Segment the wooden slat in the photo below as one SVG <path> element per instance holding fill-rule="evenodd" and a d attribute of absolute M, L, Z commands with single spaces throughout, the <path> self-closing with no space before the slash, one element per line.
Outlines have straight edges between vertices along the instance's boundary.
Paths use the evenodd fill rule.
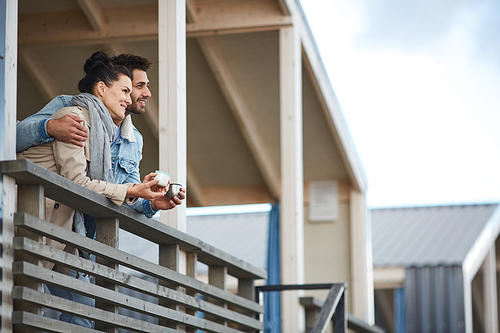
<path fill-rule="evenodd" d="M 112 313 L 93 307 L 75 302 L 45 293 L 36 291 L 28 288 L 15 286 L 13 292 L 13 298 L 27 301 L 59 311 L 64 312 L 83 317 L 84 313 L 86 318 L 129 330 L 135 330 L 141 332 L 167 332 L 174 333 L 174 330 L 147 322 L 121 315 Z M 67 330 L 61 332 L 74 332 L 74 327 L 63 327 Z M 60 321 L 55 320 L 52 326 L 56 327 Z M 39 318 L 31 318 L 35 322 L 40 320 Z"/>
<path fill-rule="evenodd" d="M 98 332 L 98 331 L 71 324 L 50 318 L 37 315 L 28 312 L 18 311 L 13 312 L 12 320 L 14 325 L 23 327 L 23 331 L 26 332 L 26 329 L 31 328 L 39 328 L 52 332 L 65 333 L 69 332 L 74 333 L 81 333 Z"/>
<path fill-rule="evenodd" d="M 52 261 L 60 265 L 72 268 L 84 273 L 114 282 L 116 284 L 154 297 L 163 298 L 191 309 L 214 315 L 240 324 L 249 328 L 258 329 L 262 327 L 261 323 L 253 317 L 246 316 L 236 312 L 227 310 L 223 308 L 192 296 L 160 286 L 155 283 L 114 270 L 106 266 L 83 259 L 60 250 L 55 249 L 43 244 L 25 238 L 17 237 L 14 240 L 14 248 L 16 251 L 22 251 L 38 257 Z"/>
<path fill-rule="evenodd" d="M 78 293 L 82 295 L 109 302 L 118 306 L 161 319 L 165 319 L 192 327 L 212 332 L 221 332 L 236 333 L 237 331 L 209 321 L 163 307 L 159 305 L 149 302 L 127 295 L 112 291 L 102 287 L 89 283 L 24 262 L 14 262 L 13 267 L 13 274 L 26 276 L 41 282 L 43 281 L 54 286 L 67 289 Z"/>
<path fill-rule="evenodd" d="M 190 288 L 203 294 L 208 295 L 257 313 L 262 312 L 262 306 L 256 303 L 244 298 L 203 283 L 197 280 L 160 266 L 151 262 L 110 247 L 57 226 L 27 214 L 15 214 L 14 223 L 16 226 L 38 231 L 42 235 L 70 244 L 77 248 L 88 251 L 90 253 L 96 253 L 105 258 L 114 261 L 119 264 L 128 267 L 159 279 L 167 279 L 174 283 L 186 288 Z"/>
<path fill-rule="evenodd" d="M 154 219 L 149 219 L 127 207 L 118 207 L 105 197 L 96 193 L 27 160 L 17 160 L 0 162 L 1 172 L 16 179 L 18 184 L 40 184 L 44 186 L 46 196 L 97 218 L 118 218 L 122 229 L 158 244 L 178 244 L 181 250 L 187 252 L 197 252 L 199 261 L 210 266 L 226 266 L 230 275 L 241 278 L 265 279 L 267 275 L 266 271 L 241 260 L 175 228 L 170 227 Z"/>

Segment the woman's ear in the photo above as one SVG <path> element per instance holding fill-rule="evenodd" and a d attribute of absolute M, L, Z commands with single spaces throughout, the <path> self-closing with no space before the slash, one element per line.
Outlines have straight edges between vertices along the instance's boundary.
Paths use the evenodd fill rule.
<path fill-rule="evenodd" d="M 103 97 L 106 89 L 107 88 L 104 82 L 103 81 L 99 81 L 96 85 L 96 93 L 98 97 Z"/>

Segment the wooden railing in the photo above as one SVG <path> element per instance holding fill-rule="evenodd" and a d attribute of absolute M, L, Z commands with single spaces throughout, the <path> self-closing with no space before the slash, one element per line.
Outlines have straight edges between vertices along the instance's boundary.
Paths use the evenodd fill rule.
<path fill-rule="evenodd" d="M 135 332 L 194 332 L 198 329 L 208 332 L 255 332 L 263 329 L 263 324 L 257 319 L 264 309 L 254 300 L 254 281 L 266 278 L 266 272 L 207 244 L 202 241 L 153 219 L 148 219 L 125 207 L 118 207 L 106 198 L 26 160 L 1 161 L 1 173 L 15 179 L 17 184 L 18 206 L 13 220 L 17 230 L 14 242 L 14 259 L 13 272 L 15 280 L 12 296 L 14 300 L 13 324 L 16 331 L 90 332 L 86 329 L 43 316 L 42 307 L 77 315 L 94 321 L 98 331 L 117 332 L 119 328 Z M 97 219 L 96 241 L 50 223 L 44 220 L 44 196 L 48 197 L 87 214 Z M 120 228 L 159 245 L 159 265 L 118 250 L 119 232 Z M 96 307 L 86 306 L 42 292 L 42 282 L 96 299 Z M 50 247 L 43 243 L 43 237 L 51 238 L 96 255 L 96 263 Z M 83 282 L 52 270 L 44 269 L 41 265 L 42 259 L 95 277 L 95 284 Z M 209 266 L 209 280 L 208 285 L 196 279 L 197 261 Z M 147 315 L 154 319 L 146 321 L 118 314 L 118 307 Z M 119 287 L 130 289 L 153 298 L 153 302 L 121 293 Z M 238 279 L 238 290 L 235 294 L 226 290 L 227 274 Z M 130 268 L 147 276 L 157 279 L 158 283 L 122 272 L 120 266 Z M 187 259 L 186 275 L 178 272 L 180 251 L 185 251 Z"/>

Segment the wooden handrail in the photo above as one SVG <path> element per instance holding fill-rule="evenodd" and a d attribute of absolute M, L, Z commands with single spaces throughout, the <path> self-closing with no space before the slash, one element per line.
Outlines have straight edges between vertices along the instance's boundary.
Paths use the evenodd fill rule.
<path fill-rule="evenodd" d="M 1 173 L 15 179 L 19 188 L 18 203 L 35 203 L 31 205 L 21 204 L 22 210 L 14 214 L 14 224 L 18 231 L 13 243 L 16 256 L 12 271 L 17 280 L 12 295 L 18 305 L 13 314 L 13 323 L 30 332 L 57 326 L 59 331 L 65 331 L 70 325 L 42 316 L 40 310 L 43 306 L 95 320 L 97 329 L 111 331 L 121 328 L 147 332 L 174 332 L 185 329 L 189 331 L 200 329 L 209 332 L 234 332 L 262 330 L 264 325 L 255 317 L 263 312 L 263 307 L 253 299 L 254 280 L 266 278 L 266 272 L 193 237 L 153 219 L 148 219 L 127 207 L 118 207 L 108 199 L 27 160 L 0 161 Z M 97 237 L 101 242 L 85 237 L 43 220 L 43 195 L 98 219 Z M 118 250 L 118 227 L 157 244 L 160 252 L 160 265 Z M 96 308 L 79 304 L 41 292 L 41 283 L 47 283 L 96 299 Z M 40 261 L 47 261 L 96 277 L 96 284 L 86 283 L 57 272 L 45 269 L 40 265 Z M 41 235 L 97 255 L 96 263 L 46 245 L 42 242 Z M 198 261 L 207 265 L 217 279 L 206 284 L 196 279 L 193 271 Z M 136 319 L 124 320 L 124 316 L 117 313 L 118 307 L 157 318 L 159 324 L 149 323 Z M 180 249 L 188 254 L 189 276 L 177 272 L 174 265 Z M 232 275 L 239 280 L 238 295 L 226 291 L 225 274 Z M 118 287 L 123 287 L 157 299 L 157 304 L 119 292 Z M 119 271 L 118 266 L 125 266 L 159 281 L 155 283 Z M 198 312 L 204 314 L 205 318 L 199 318 Z M 80 331 L 74 327 L 70 331 Z"/>
<path fill-rule="evenodd" d="M 118 218 L 120 222 L 120 228 L 157 244 L 178 244 L 181 250 L 188 252 L 197 252 L 198 261 L 210 266 L 226 266 L 229 274 L 239 278 L 260 279 L 267 279 L 267 272 L 214 247 L 190 235 L 169 226 L 154 219 L 148 219 L 135 211 L 125 206 L 119 207 L 112 203 L 109 199 L 48 170 L 28 160 L 16 160 L 12 161 L 1 161 L 0 164 L 2 173 L 16 179 L 16 184 L 38 184 L 44 186 L 45 196 L 86 213 L 96 218 Z"/>

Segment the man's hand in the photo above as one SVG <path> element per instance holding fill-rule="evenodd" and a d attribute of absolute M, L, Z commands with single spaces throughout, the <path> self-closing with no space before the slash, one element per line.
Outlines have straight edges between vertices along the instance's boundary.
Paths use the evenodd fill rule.
<path fill-rule="evenodd" d="M 86 140 L 88 136 L 87 130 L 83 124 L 84 119 L 74 115 L 66 115 L 58 119 L 52 119 L 47 122 L 46 128 L 48 135 L 60 141 L 74 144 L 78 146 L 83 147 Z"/>
<path fill-rule="evenodd" d="M 174 208 L 178 205 L 181 205 L 183 200 L 185 199 L 185 191 L 182 187 L 179 191 L 178 196 L 174 196 L 173 198 L 170 198 L 166 195 L 163 197 L 156 199 L 154 199 L 151 203 L 153 210 L 169 210 Z"/>

